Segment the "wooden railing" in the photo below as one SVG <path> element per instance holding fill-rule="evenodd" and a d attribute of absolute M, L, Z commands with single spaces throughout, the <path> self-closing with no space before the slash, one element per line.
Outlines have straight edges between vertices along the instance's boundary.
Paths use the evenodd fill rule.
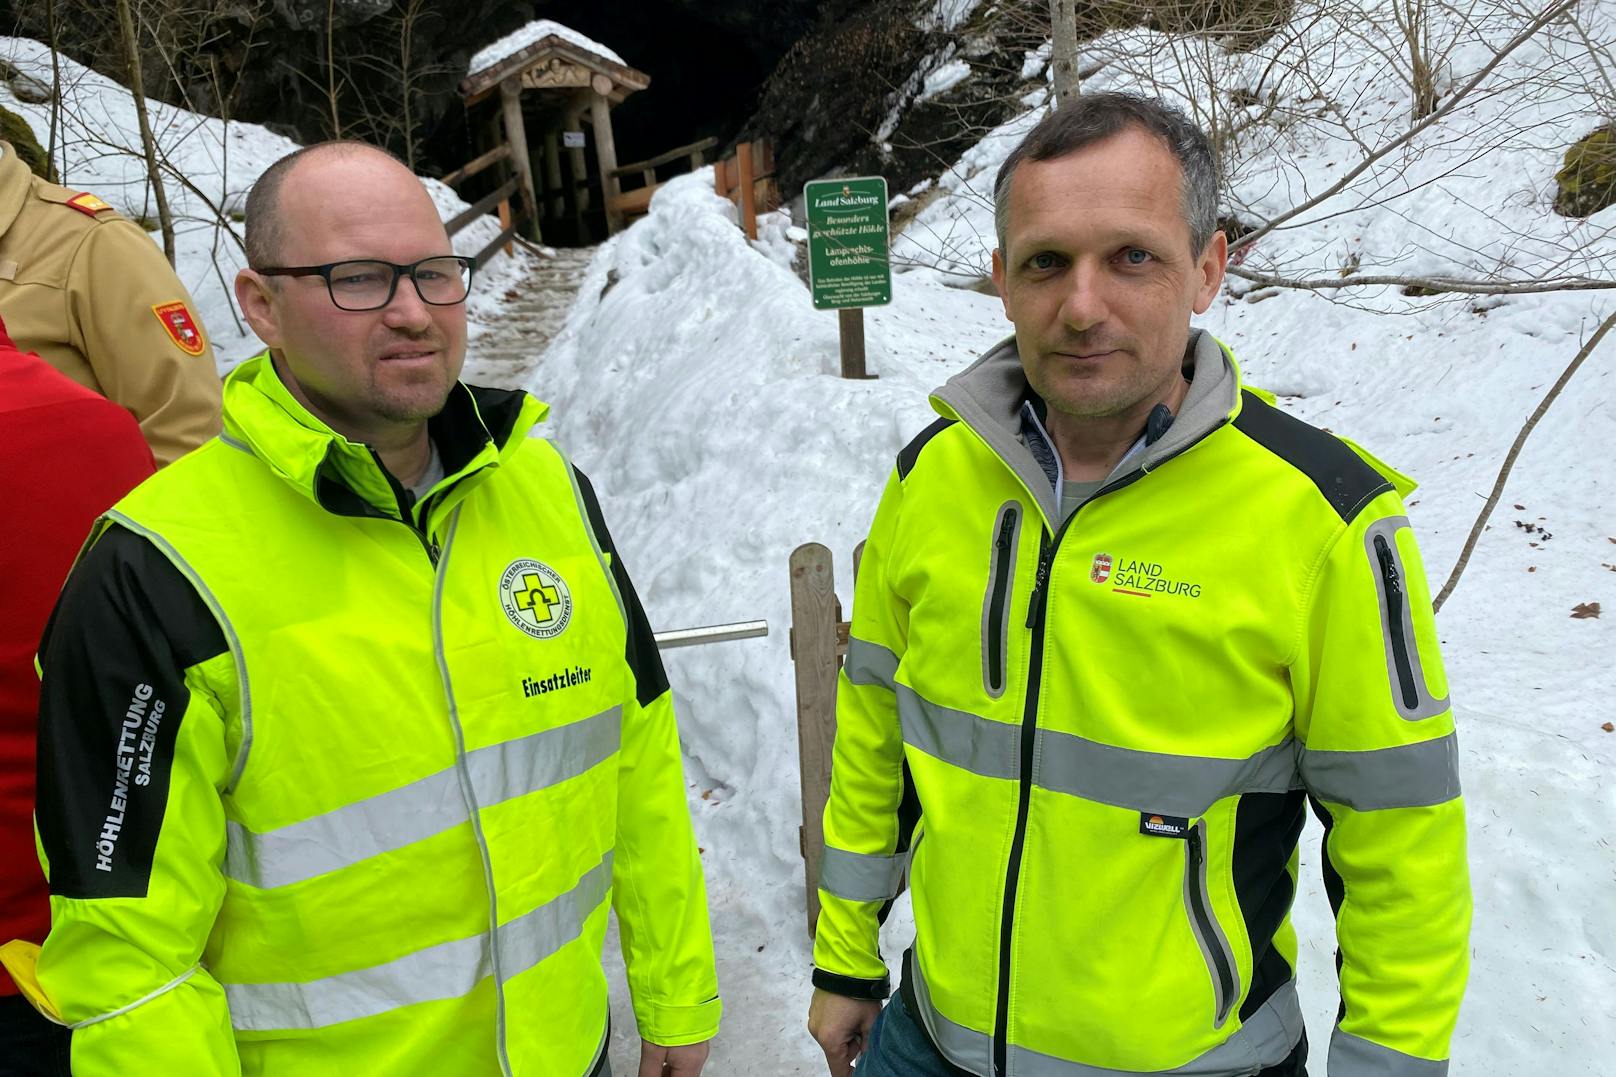
<path fill-rule="evenodd" d="M 643 186 L 612 195 L 610 201 L 611 207 L 625 218 L 643 215 L 648 212 L 651 197 L 660 185 L 657 175 L 657 168 L 680 161 L 688 161 L 690 171 L 698 170 L 705 164 L 706 152 L 719 144 L 716 138 L 710 137 L 674 149 L 649 159 L 621 166 L 611 172 L 611 177 L 616 180 L 640 174 Z"/>
<path fill-rule="evenodd" d="M 509 254 L 513 239 L 532 213 L 532 207 L 526 205 L 525 197 L 518 197 L 519 213 L 512 210 L 512 198 L 521 194 L 521 176 L 513 169 L 511 177 L 494 190 L 445 223 L 445 230 L 451 238 L 474 221 L 497 207 L 502 229 L 500 234 L 475 255 L 476 267 L 481 268 L 502 248 Z M 442 178 L 442 182 L 451 186 L 474 176 L 494 165 L 514 158 L 509 143 L 502 143 Z"/>
<path fill-rule="evenodd" d="M 775 167 L 771 142 L 760 140 L 738 144 L 735 157 L 719 161 L 715 167 L 715 188 L 718 194 L 737 203 L 741 226 L 749 239 L 757 239 L 756 217 L 758 213 L 771 211 L 780 205 L 779 188 L 774 178 Z"/>

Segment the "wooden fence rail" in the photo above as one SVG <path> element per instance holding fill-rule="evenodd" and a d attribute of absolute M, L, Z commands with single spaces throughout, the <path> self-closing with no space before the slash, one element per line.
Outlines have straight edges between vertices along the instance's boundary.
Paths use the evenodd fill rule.
<path fill-rule="evenodd" d="M 780 201 L 778 186 L 774 177 L 775 169 L 772 143 L 759 140 L 738 144 L 735 157 L 719 161 L 715 167 L 715 188 L 718 194 L 736 203 L 739 211 L 740 224 L 749 239 L 757 239 L 756 215 L 779 207 Z"/>
<path fill-rule="evenodd" d="M 842 617 L 842 606 L 835 593 L 831 550 L 819 543 L 807 543 L 794 550 L 789 560 L 791 597 L 790 649 L 795 671 L 802 812 L 799 840 L 805 868 L 807 926 L 810 937 L 814 934 L 819 913 L 818 880 L 824 847 L 823 816 L 829 793 L 833 749 L 836 731 L 835 704 L 838 676 L 848 648 L 850 625 Z M 855 582 L 864 545 L 861 541 L 854 551 Z"/>

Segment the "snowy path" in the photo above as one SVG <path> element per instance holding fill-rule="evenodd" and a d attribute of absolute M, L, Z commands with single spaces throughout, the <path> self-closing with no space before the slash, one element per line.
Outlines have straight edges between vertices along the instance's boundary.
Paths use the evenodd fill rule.
<path fill-rule="evenodd" d="M 485 303 L 474 311 L 463 379 L 471 383 L 506 388 L 526 388 L 532 380 L 537 361 L 564 324 L 595 248 L 559 248 L 544 256 L 516 255 L 533 268 L 524 276 L 503 282 L 497 303 Z"/>

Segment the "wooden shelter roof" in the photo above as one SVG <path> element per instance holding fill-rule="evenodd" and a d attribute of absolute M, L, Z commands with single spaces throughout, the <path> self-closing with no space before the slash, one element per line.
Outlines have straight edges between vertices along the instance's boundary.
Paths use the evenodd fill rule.
<path fill-rule="evenodd" d="M 518 75 L 523 89 L 591 88 L 616 105 L 633 92 L 647 88 L 650 83 L 650 75 L 587 48 L 558 34 L 548 34 L 489 67 L 468 75 L 459 85 L 466 105 L 474 104 L 496 90 L 500 83 Z"/>

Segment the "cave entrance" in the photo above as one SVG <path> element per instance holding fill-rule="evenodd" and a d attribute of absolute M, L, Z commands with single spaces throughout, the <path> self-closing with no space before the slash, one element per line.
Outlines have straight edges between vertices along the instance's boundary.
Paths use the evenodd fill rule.
<path fill-rule="evenodd" d="M 465 197 L 508 205 L 507 229 L 555 246 L 590 245 L 621 229 L 640 199 L 623 196 L 610 109 L 650 83 L 649 75 L 630 67 L 608 48 L 551 20 L 538 20 L 484 48 L 471 59 L 470 72 L 460 87 L 478 156 L 468 165 L 444 179 L 450 182 L 466 181 Z M 493 197 L 501 192 L 520 193 L 520 201 Z"/>

